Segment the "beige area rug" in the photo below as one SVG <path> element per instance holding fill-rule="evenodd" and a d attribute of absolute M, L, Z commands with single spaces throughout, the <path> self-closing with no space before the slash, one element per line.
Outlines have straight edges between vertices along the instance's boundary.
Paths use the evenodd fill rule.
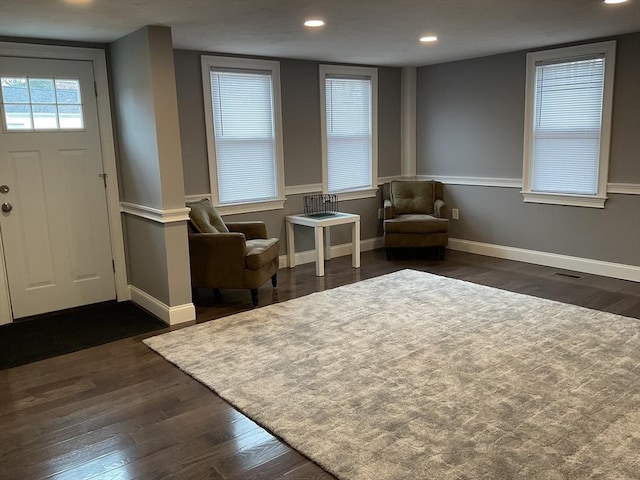
<path fill-rule="evenodd" d="M 640 478 L 640 320 L 633 319 L 404 269 L 395 273 L 280 303 L 147 339 L 146 344 L 340 479 L 525 479 Z"/>

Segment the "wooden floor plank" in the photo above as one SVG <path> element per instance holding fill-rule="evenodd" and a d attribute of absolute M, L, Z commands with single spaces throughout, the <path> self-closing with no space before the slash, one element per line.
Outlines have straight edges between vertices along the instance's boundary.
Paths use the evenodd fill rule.
<path fill-rule="evenodd" d="M 0 371 L 0 478 L 31 479 L 57 478 L 146 479 L 173 478 L 327 480 L 333 477 L 251 421 L 208 389 L 160 357 L 140 342 L 144 335 L 6 370 Z M 575 278 L 558 275 L 562 270 L 452 251 L 441 261 L 427 254 L 403 251 L 387 261 L 383 250 L 362 253 L 361 269 L 351 269 L 351 257 L 338 257 L 326 263 L 324 277 L 316 277 L 314 264 L 279 270 L 278 288 L 274 290 L 268 285 L 260 289 L 260 306 L 283 301 L 407 268 L 419 270 L 640 319 L 640 283 L 582 274 Z M 202 291 L 196 307 L 198 322 L 210 321 L 253 308 L 246 290 L 223 291 L 224 304 L 215 304 L 211 292 Z"/>
<path fill-rule="evenodd" d="M 334 479 L 334 477 L 317 466 L 315 463 L 309 461 L 279 477 L 276 477 L 277 480 L 329 480 Z"/>
<path fill-rule="evenodd" d="M 258 463 L 252 468 L 246 468 L 226 477 L 230 480 L 262 480 L 266 478 L 272 479 L 281 478 L 285 473 L 290 473 L 297 468 L 308 463 L 307 459 L 296 451 L 289 449 L 284 449 L 282 454 L 276 456 L 270 455 L 266 456 L 264 463 Z"/>

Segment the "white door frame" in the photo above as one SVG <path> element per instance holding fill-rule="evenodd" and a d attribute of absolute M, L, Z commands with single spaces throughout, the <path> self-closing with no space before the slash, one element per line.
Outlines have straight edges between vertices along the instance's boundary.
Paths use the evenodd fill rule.
<path fill-rule="evenodd" d="M 92 62 L 95 82 L 96 82 L 98 118 L 102 157 L 106 179 L 106 192 L 109 228 L 110 227 L 112 256 L 114 260 L 116 296 L 118 301 L 130 300 L 130 293 L 127 282 L 127 277 L 122 224 L 121 219 L 114 141 L 110 103 L 105 51 L 101 49 L 4 42 L 0 42 L 0 55 L 7 56 L 88 61 Z M 8 301 L 10 297 L 8 286 L 4 261 L 4 249 L 0 240 L 0 324 L 8 323 L 13 321 Z"/>

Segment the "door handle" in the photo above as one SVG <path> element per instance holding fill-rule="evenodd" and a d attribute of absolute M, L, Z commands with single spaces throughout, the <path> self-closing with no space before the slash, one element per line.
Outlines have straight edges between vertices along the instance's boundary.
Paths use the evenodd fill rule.
<path fill-rule="evenodd" d="M 9 192 L 10 189 L 9 188 L 7 185 L 0 185 L 0 193 L 4 194 Z"/>
<path fill-rule="evenodd" d="M 13 208 L 11 204 L 6 202 L 1 205 L 1 210 L 6 213 L 11 212 L 12 208 Z"/>

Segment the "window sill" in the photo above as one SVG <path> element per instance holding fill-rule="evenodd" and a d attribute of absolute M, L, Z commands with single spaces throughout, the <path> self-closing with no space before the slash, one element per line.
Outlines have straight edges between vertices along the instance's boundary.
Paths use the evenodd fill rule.
<path fill-rule="evenodd" d="M 215 205 L 216 210 L 222 215 L 229 215 L 273 210 L 282 209 L 284 208 L 285 199 L 279 199 L 275 200 L 258 202 L 231 204 L 221 204 Z"/>
<path fill-rule="evenodd" d="M 377 189 L 366 189 L 362 190 L 345 192 L 337 192 L 338 197 L 338 201 L 344 201 L 376 197 Z"/>
<path fill-rule="evenodd" d="M 522 194 L 526 203 L 536 203 L 557 205 L 574 206 L 596 208 L 604 208 L 605 201 L 607 200 L 607 196 L 590 196 L 580 195 L 558 194 L 543 193 L 535 192 L 529 192 L 521 191 Z"/>

